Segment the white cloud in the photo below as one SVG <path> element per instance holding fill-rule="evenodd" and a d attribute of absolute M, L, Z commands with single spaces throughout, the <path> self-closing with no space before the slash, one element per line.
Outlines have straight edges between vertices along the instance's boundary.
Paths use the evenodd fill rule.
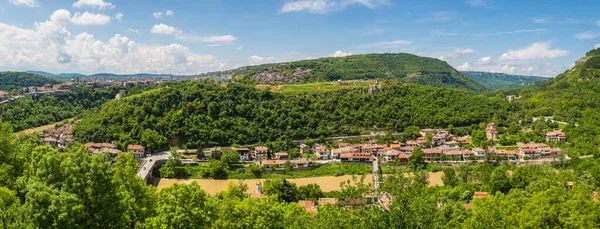
<path fill-rule="evenodd" d="M 332 57 L 343 57 L 350 56 L 353 54 L 350 52 L 344 52 L 339 50 L 335 52 L 331 55 L 329 56 Z"/>
<path fill-rule="evenodd" d="M 549 22 L 552 19 L 549 17 L 530 17 L 529 19 L 534 23 L 542 24 L 543 23 Z"/>
<path fill-rule="evenodd" d="M 14 5 L 29 7 L 33 8 L 34 7 L 38 7 L 39 5 L 38 1 L 36 0 L 9 0 L 10 3 Z"/>
<path fill-rule="evenodd" d="M 137 29 L 129 28 L 128 31 L 134 33 L 139 33 L 139 29 Z"/>
<path fill-rule="evenodd" d="M 71 19 L 71 23 L 77 25 L 104 25 L 109 23 L 111 19 L 110 16 L 98 13 L 97 14 L 91 13 L 87 12 L 82 13 L 76 12 Z"/>
<path fill-rule="evenodd" d="M 596 49 L 600 48 L 600 44 L 596 44 L 594 47 L 594 49 Z"/>
<path fill-rule="evenodd" d="M 556 48 L 551 50 L 549 42 L 540 42 L 538 43 L 534 43 L 530 46 L 522 49 L 515 50 L 511 50 L 506 53 L 502 54 L 499 59 L 502 60 L 530 60 L 535 59 L 554 58 L 564 56 L 570 53 L 568 51 Z"/>
<path fill-rule="evenodd" d="M 221 36 L 214 36 L 204 37 L 202 40 L 202 42 L 231 42 L 237 40 L 237 39 L 235 36 L 231 35 L 225 35 Z"/>
<path fill-rule="evenodd" d="M 104 0 L 79 0 L 76 2 L 71 5 L 75 8 L 86 8 L 84 7 L 92 8 L 96 8 L 100 10 L 105 9 L 109 9 L 116 8 L 114 7 L 116 6 L 109 2 L 105 2 Z"/>
<path fill-rule="evenodd" d="M 455 68 L 458 70 L 461 71 L 467 71 L 471 70 L 469 63 L 467 63 L 469 62 L 465 63 Z"/>
<path fill-rule="evenodd" d="M 206 45 L 209 47 L 214 47 L 221 46 L 221 44 L 215 43 L 211 44 Z"/>
<path fill-rule="evenodd" d="M 304 11 L 315 14 L 323 14 L 331 12 L 340 11 L 351 5 L 361 5 L 372 9 L 382 5 L 386 5 L 389 4 L 388 0 L 293 0 L 285 3 L 280 10 L 281 13 L 299 12 Z"/>
<path fill-rule="evenodd" d="M 269 63 L 273 62 L 275 58 L 273 57 L 263 57 L 255 55 L 252 56 L 248 58 L 250 64 L 252 65 L 256 65 L 260 64 Z"/>
<path fill-rule="evenodd" d="M 117 21 L 122 21 L 122 19 L 124 16 L 124 14 L 120 12 L 116 14 L 115 15 L 115 19 L 119 20 Z"/>
<path fill-rule="evenodd" d="M 490 57 L 492 56 L 486 56 L 488 57 L 483 57 L 478 60 L 477 63 L 482 65 L 491 63 L 492 58 Z"/>
<path fill-rule="evenodd" d="M 587 31 L 575 35 L 575 36 L 577 39 L 586 40 L 594 39 L 600 36 L 600 35 L 591 31 Z"/>
<path fill-rule="evenodd" d="M 241 51 L 244 49 L 244 46 L 240 46 L 236 48 L 236 50 Z"/>
<path fill-rule="evenodd" d="M 69 12 L 65 10 L 57 10 L 52 16 L 50 20 L 36 23 L 33 29 L 28 29 L 8 24 L 0 23 L 0 54 L 0 68 L 9 70 L 38 69 L 46 71 L 61 72 L 72 71 L 84 73 L 110 72 L 121 73 L 131 73 L 165 71 L 181 72 L 185 74 L 192 74 L 211 71 L 223 70 L 226 64 L 212 55 L 199 54 L 182 45 L 176 43 L 162 46 L 142 44 L 129 39 L 128 37 L 117 34 L 108 40 L 99 40 L 89 33 L 72 34 L 64 26 L 72 20 Z"/>
<path fill-rule="evenodd" d="M 455 59 L 466 55 L 475 53 L 476 51 L 472 49 L 468 48 L 455 48 L 452 53 L 447 53 L 443 55 L 440 56 L 439 59 L 445 61 L 451 59 Z"/>
<path fill-rule="evenodd" d="M 357 46 L 357 48 L 362 49 L 372 49 L 391 48 L 395 48 L 406 45 L 412 44 L 412 41 L 402 40 L 396 40 L 394 41 L 389 41 L 379 42 L 368 44 L 362 44 Z"/>
<path fill-rule="evenodd" d="M 109 23 L 111 19 L 110 16 L 98 13 L 97 14 L 86 12 L 82 13 L 78 12 L 72 15 L 68 10 L 62 9 L 54 11 L 50 18 L 50 21 L 61 25 L 70 23 L 76 25 L 104 25 Z"/>
<path fill-rule="evenodd" d="M 153 13 L 153 17 L 157 19 L 159 19 L 163 17 L 165 15 L 169 17 L 171 17 L 175 15 L 174 11 L 170 10 L 168 10 L 163 13 L 164 12 L 157 12 Z"/>
<path fill-rule="evenodd" d="M 454 51 L 455 53 L 463 55 L 466 54 L 470 54 L 475 53 L 475 50 L 468 48 L 456 48 Z"/>
<path fill-rule="evenodd" d="M 291 55 L 299 55 L 300 53 L 296 51 L 292 51 L 288 53 Z"/>
<path fill-rule="evenodd" d="M 483 33 L 473 34 L 476 36 L 484 36 L 501 35 L 517 34 L 524 33 L 529 33 L 544 32 L 547 30 L 545 29 L 527 29 L 525 30 L 520 30 L 506 31 L 487 33 Z"/>
<path fill-rule="evenodd" d="M 154 25 L 151 29 L 151 33 L 155 34 L 159 34 L 174 35 L 182 32 L 178 29 L 172 26 L 166 25 L 161 23 L 161 24 Z"/>

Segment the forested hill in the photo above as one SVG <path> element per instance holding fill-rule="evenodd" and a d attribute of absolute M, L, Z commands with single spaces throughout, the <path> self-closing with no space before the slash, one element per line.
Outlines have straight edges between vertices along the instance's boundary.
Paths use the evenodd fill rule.
<path fill-rule="evenodd" d="M 501 89 L 513 89 L 517 88 L 537 85 L 541 83 L 550 79 L 551 78 L 545 77 L 534 76 L 512 75 L 501 73 L 483 72 L 469 71 L 463 72 L 466 76 L 490 89 L 494 90 Z"/>
<path fill-rule="evenodd" d="M 46 77 L 38 75 L 21 72 L 0 72 L 0 90 L 5 91 L 20 90 L 24 87 L 33 86 L 42 86 L 46 84 L 53 84 L 60 83 L 60 81 Z"/>
<path fill-rule="evenodd" d="M 313 95 L 285 95 L 240 84 L 231 84 L 226 87 L 203 81 L 179 82 L 179 83 L 115 101 L 110 101 L 102 106 L 100 110 L 92 112 L 84 117 L 74 131 L 76 138 L 83 142 L 91 141 L 102 142 L 116 141 L 122 144 L 131 144 L 155 139 L 165 147 L 166 139 L 178 139 L 179 144 L 185 144 L 189 147 L 224 146 L 234 144 L 249 144 L 282 140 L 301 139 L 311 137 L 360 134 L 367 130 L 376 130 L 396 131 L 412 125 L 433 127 L 453 125 L 459 127 L 468 126 L 488 121 L 495 117 L 507 121 L 514 112 L 511 107 L 502 97 L 490 97 L 468 93 L 461 90 L 403 84 L 388 85 L 372 95 L 359 90 L 342 93 L 324 93 Z"/>
<path fill-rule="evenodd" d="M 384 54 L 371 54 L 355 55 L 344 57 L 329 57 L 311 60 L 304 60 L 285 63 L 268 64 L 244 67 L 228 71 L 205 74 L 209 76 L 236 76 L 245 75 L 263 82 L 278 82 L 282 83 L 311 82 L 362 79 L 396 79 L 404 82 L 439 87 L 459 88 L 474 91 L 484 91 L 485 87 L 462 74 L 445 62 L 437 59 L 402 53 L 386 53 Z"/>

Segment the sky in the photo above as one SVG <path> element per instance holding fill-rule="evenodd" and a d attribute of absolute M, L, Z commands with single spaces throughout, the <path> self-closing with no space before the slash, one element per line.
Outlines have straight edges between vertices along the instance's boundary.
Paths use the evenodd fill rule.
<path fill-rule="evenodd" d="M 402 52 L 442 59 L 459 70 L 484 71 L 553 77 L 571 68 L 576 60 L 595 47 L 600 47 L 600 0 L 419 0 L 175 0 L 0 0 L 0 71 L 40 70 L 55 73 L 74 72 L 88 74 L 104 72 L 117 73 L 154 73 L 193 74 L 230 69 L 247 65 L 371 53 Z"/>

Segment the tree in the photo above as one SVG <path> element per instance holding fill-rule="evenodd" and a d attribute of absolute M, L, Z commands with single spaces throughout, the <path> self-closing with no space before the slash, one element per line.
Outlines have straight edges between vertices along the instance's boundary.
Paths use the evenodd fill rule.
<path fill-rule="evenodd" d="M 460 179 L 460 181 L 465 182 L 465 183 L 470 181 L 471 180 L 472 172 L 472 167 L 468 165 L 464 164 L 462 164 L 457 167 L 458 176 Z"/>
<path fill-rule="evenodd" d="M 181 166 L 181 162 L 180 160 L 173 157 L 169 157 L 165 163 L 159 169 L 160 176 L 163 178 L 174 178 L 179 176 L 182 175 L 179 171 L 178 166 Z"/>
<path fill-rule="evenodd" d="M 484 132 L 479 130 L 473 130 L 471 134 L 473 147 L 474 146 L 477 147 L 485 148 L 485 144 L 487 140 L 487 138 Z"/>
<path fill-rule="evenodd" d="M 228 175 L 226 165 L 220 161 L 216 160 L 211 160 L 209 163 L 209 169 L 205 172 L 204 177 L 216 179 L 227 179 Z"/>
<path fill-rule="evenodd" d="M 263 193 L 266 195 L 275 197 L 281 201 L 290 202 L 298 202 L 298 194 L 296 185 L 284 179 L 269 179 L 264 182 L 263 187 Z"/>
<path fill-rule="evenodd" d="M 433 145 L 433 134 L 431 132 L 427 132 L 425 136 L 425 144 L 430 147 Z"/>
<path fill-rule="evenodd" d="M 239 163 L 240 159 L 238 152 L 229 148 L 224 148 L 222 151 L 223 153 L 221 157 L 221 162 L 225 164 L 229 169 L 233 168 L 233 166 Z"/>
<path fill-rule="evenodd" d="M 142 145 L 144 145 L 148 151 L 156 151 L 163 148 L 167 145 L 167 138 L 161 135 L 156 131 L 152 129 L 145 129 L 142 133 L 140 141 Z"/>
<path fill-rule="evenodd" d="M 291 173 L 293 170 L 293 166 L 290 160 L 287 160 L 284 165 L 284 173 L 287 174 Z"/>
<path fill-rule="evenodd" d="M 263 174 L 263 167 L 261 166 L 257 163 L 252 163 L 250 166 L 250 170 L 254 177 L 257 178 L 261 178 Z"/>
<path fill-rule="evenodd" d="M 454 187 L 458 185 L 459 181 L 459 180 L 454 169 L 450 168 L 446 168 L 445 170 L 444 168 L 444 173 L 442 177 L 442 180 L 445 186 L 447 186 Z"/>
<path fill-rule="evenodd" d="M 323 192 L 318 184 L 307 184 L 309 185 L 299 186 L 298 189 L 298 199 L 301 200 L 311 200 L 316 203 L 317 203 L 318 199 L 324 197 L 324 193 Z"/>
<path fill-rule="evenodd" d="M 506 170 L 502 168 L 498 168 L 496 169 L 495 169 L 488 183 L 488 186 L 491 193 L 495 193 L 495 192 L 499 191 L 503 193 L 507 193 L 510 189 L 511 188 L 511 184 Z"/>
<path fill-rule="evenodd" d="M 249 195 L 246 193 L 248 189 L 248 185 L 246 184 L 242 181 L 238 181 L 237 184 L 229 181 L 228 185 L 227 190 L 218 194 L 219 198 L 223 199 L 228 198 L 234 198 L 243 199 L 248 197 Z"/>
<path fill-rule="evenodd" d="M 211 223 L 210 216 L 211 208 L 209 204 L 209 197 L 200 187 L 196 182 L 189 184 L 178 184 L 176 183 L 169 187 L 162 189 L 158 194 L 157 199 L 158 201 L 156 210 L 159 214 L 153 217 L 147 219 L 146 228 L 187 228 L 191 225 L 201 228 L 210 227 Z"/>
<path fill-rule="evenodd" d="M 408 163 L 409 167 L 413 169 L 414 170 L 422 169 L 425 166 L 424 155 L 423 151 L 418 147 L 415 147 L 410 157 L 409 158 Z"/>
<path fill-rule="evenodd" d="M 404 141 L 409 140 L 414 140 L 421 136 L 420 132 L 420 128 L 417 126 L 410 126 L 405 128 L 404 127 L 404 131 L 401 136 Z"/>

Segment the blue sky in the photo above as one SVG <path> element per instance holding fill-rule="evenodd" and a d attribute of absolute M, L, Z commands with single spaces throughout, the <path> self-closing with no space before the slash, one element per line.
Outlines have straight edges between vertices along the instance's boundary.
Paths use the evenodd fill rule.
<path fill-rule="evenodd" d="M 0 0 L 0 63 L 0 70 L 40 70 L 54 72 L 75 72 L 86 73 L 109 72 L 117 73 L 160 72 L 190 74 L 229 69 L 245 65 L 367 53 L 404 52 L 442 59 L 460 70 L 475 70 L 546 76 L 554 76 L 570 68 L 574 61 L 596 46 L 600 46 L 600 1 L 584 0 L 573 1 L 531 0 L 433 0 L 411 1 L 376 0 L 173 0 L 169 1 L 115 0 Z"/>

